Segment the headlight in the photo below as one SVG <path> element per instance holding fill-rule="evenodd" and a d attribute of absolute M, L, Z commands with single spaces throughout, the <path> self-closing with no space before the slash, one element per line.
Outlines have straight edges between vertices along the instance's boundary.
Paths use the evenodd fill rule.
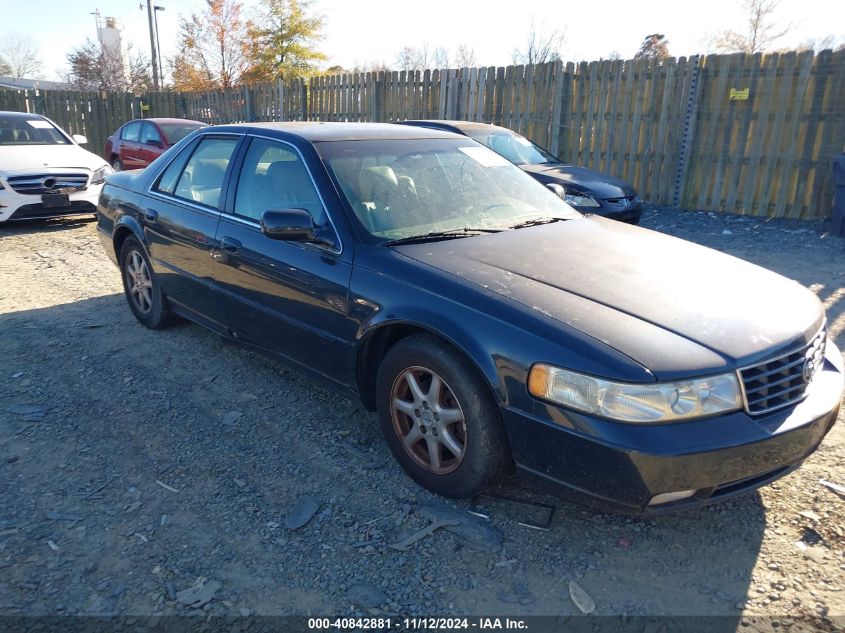
<path fill-rule="evenodd" d="M 101 184 L 105 181 L 105 177 L 115 172 L 110 166 L 106 165 L 94 171 L 91 181 L 91 185 Z"/>
<path fill-rule="evenodd" d="M 567 190 L 564 201 L 573 206 L 588 207 L 598 207 L 601 205 L 592 197 L 582 193 Z"/>
<path fill-rule="evenodd" d="M 643 423 L 668 422 L 702 417 L 741 409 L 741 393 L 736 374 L 732 373 L 674 382 L 660 382 L 643 384 L 614 382 L 542 364 L 535 364 L 529 373 L 528 389 L 532 395 L 576 410 L 624 422 Z"/>

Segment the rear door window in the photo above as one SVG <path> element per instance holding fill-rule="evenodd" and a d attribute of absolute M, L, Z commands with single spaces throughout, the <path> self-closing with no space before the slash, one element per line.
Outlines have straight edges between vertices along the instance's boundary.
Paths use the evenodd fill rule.
<path fill-rule="evenodd" d="M 237 138 L 204 137 L 199 143 L 196 149 L 184 163 L 178 157 L 162 174 L 155 189 L 160 192 L 218 209 L 228 167 L 238 142 Z"/>

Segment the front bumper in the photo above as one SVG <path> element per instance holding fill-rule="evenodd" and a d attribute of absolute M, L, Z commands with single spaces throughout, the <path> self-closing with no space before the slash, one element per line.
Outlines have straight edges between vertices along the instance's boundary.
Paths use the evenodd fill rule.
<path fill-rule="evenodd" d="M 62 207 L 45 207 L 39 195 L 20 194 L 8 187 L 0 190 L 0 223 L 10 221 L 42 219 L 83 214 L 95 214 L 97 202 L 102 186 L 103 185 L 89 185 L 85 190 L 69 193 L 70 206 Z"/>
<path fill-rule="evenodd" d="M 520 473 L 563 496 L 587 503 L 602 510 L 636 514 L 647 514 L 715 502 L 754 490 L 794 470 L 816 449 L 837 418 L 842 397 L 844 371 L 840 352 L 829 343 L 824 365 L 808 387 L 806 398 L 797 405 L 764 416 L 752 417 L 741 411 L 701 420 L 658 425 L 625 424 L 578 414 L 538 402 L 531 414 L 509 410 L 503 412 L 513 455 Z M 679 491 L 694 491 L 692 496 L 666 504 L 648 505 L 655 497 Z"/>
<path fill-rule="evenodd" d="M 599 200 L 601 207 L 573 207 L 582 213 L 598 215 L 619 221 L 635 224 L 638 224 L 641 218 L 643 209 L 642 201 L 637 197 L 633 203 L 619 202 L 604 200 Z"/>

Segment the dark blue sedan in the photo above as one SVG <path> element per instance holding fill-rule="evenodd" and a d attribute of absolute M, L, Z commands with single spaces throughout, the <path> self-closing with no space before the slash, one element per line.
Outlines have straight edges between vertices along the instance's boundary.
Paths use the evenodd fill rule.
<path fill-rule="evenodd" d="M 430 490 L 457 498 L 475 495 L 513 469 L 579 499 L 630 513 L 651 512 L 720 500 L 756 488 L 796 468 L 820 443 L 837 418 L 843 387 L 843 359 L 826 335 L 824 310 L 815 295 L 788 279 L 726 255 L 651 231 L 578 212 L 500 155 L 462 135 L 408 126 L 316 123 L 237 125 L 205 128 L 184 139 L 142 172 L 110 175 L 100 198 L 98 229 L 106 251 L 120 268 L 129 307 L 142 324 L 156 330 L 183 316 L 227 338 L 288 362 L 353 395 L 378 414 L 388 446 L 409 475 Z"/>

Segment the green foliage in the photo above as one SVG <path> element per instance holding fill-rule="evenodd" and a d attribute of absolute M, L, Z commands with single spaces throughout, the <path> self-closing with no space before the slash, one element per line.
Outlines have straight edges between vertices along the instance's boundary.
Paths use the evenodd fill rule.
<path fill-rule="evenodd" d="M 246 74 L 245 80 L 255 82 L 270 81 L 311 75 L 317 73 L 317 63 L 326 59 L 326 55 L 317 49 L 317 44 L 322 38 L 322 30 L 324 26 L 324 17 L 309 13 L 310 3 L 306 0 L 262 0 L 261 15 L 257 23 L 250 27 L 249 38 L 252 43 L 251 55 L 252 67 Z"/>
<path fill-rule="evenodd" d="M 638 52 L 634 55 L 634 60 L 662 60 L 671 57 L 668 47 L 668 41 L 664 34 L 656 33 L 645 37 Z"/>

